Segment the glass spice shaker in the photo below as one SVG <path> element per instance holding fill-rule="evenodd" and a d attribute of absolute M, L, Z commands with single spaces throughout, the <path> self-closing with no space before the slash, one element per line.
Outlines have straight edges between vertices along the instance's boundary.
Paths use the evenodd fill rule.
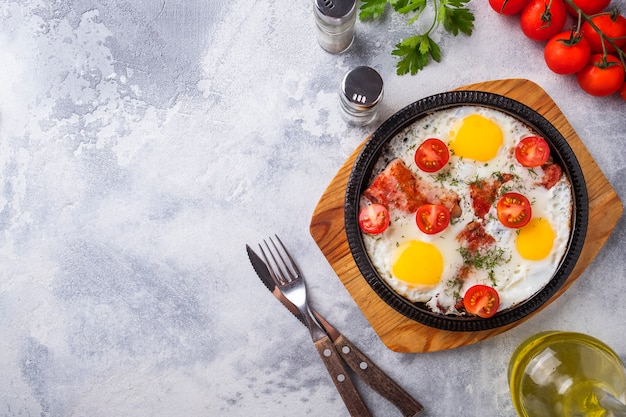
<path fill-rule="evenodd" d="M 315 0 L 315 17 L 317 29 L 317 38 L 318 42 L 323 49 L 330 53 L 337 54 L 345 51 L 352 45 L 354 38 L 356 15 L 356 0 Z"/>
<path fill-rule="evenodd" d="M 346 74 L 341 83 L 339 95 L 340 95 L 340 105 L 344 119 L 350 123 L 356 125 L 365 125 L 374 121 L 378 115 L 378 104 L 383 100 L 383 80 L 377 71 L 370 67 L 366 66 L 361 66 L 353 69 Z"/>

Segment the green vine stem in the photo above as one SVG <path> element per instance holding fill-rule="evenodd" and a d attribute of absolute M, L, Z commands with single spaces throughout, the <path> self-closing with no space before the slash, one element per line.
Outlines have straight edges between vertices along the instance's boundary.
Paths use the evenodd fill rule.
<path fill-rule="evenodd" d="M 615 53 L 620 60 L 624 69 L 626 70 L 626 53 L 615 43 L 614 38 L 611 38 L 605 35 L 603 31 L 593 22 L 592 17 L 583 12 L 574 2 L 573 0 L 564 0 L 578 13 L 578 23 L 576 31 L 577 33 L 580 31 L 582 24 L 581 19 L 584 19 L 599 35 L 602 41 L 606 40 L 609 44 L 615 48 Z M 604 42 L 602 42 L 603 52 L 604 57 L 603 62 L 607 65 L 606 61 L 606 57 L 608 53 Z M 614 13 L 612 12 L 601 12 L 604 13 Z"/>

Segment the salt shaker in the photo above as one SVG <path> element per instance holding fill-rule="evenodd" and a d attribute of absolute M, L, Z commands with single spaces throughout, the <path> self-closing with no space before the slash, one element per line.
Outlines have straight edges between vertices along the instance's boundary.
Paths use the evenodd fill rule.
<path fill-rule="evenodd" d="M 321 47 L 328 52 L 336 54 L 343 52 L 350 47 L 354 39 L 356 15 L 356 0 L 315 0 L 315 17 L 317 29 L 317 40 Z"/>
<path fill-rule="evenodd" d="M 353 69 L 345 75 L 341 83 L 339 95 L 340 95 L 340 105 L 344 119 L 350 123 L 356 125 L 365 125 L 374 121 L 378 115 L 378 104 L 382 101 L 383 95 L 383 80 L 377 71 L 370 67 L 366 66 L 361 66 Z"/>

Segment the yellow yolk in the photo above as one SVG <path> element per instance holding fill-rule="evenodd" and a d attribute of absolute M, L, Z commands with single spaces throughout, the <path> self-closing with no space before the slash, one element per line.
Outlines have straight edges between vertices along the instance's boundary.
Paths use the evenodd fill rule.
<path fill-rule="evenodd" d="M 395 277 L 407 283 L 417 285 L 435 285 L 440 281 L 443 270 L 443 257 L 435 245 L 421 241 L 413 240 L 401 244 L 396 250 L 392 259 L 392 272 Z"/>
<path fill-rule="evenodd" d="M 555 233 L 548 220 L 541 218 L 534 218 L 525 226 L 521 228 L 516 240 L 516 244 L 518 251 L 522 257 L 528 260 L 542 260 L 550 254 L 555 238 Z"/>
<path fill-rule="evenodd" d="M 455 155 L 463 158 L 467 158 L 483 162 L 488 161 L 496 156 L 503 142 L 503 134 L 498 124 L 478 114 L 473 114 L 463 119 L 461 126 L 452 133 L 452 141 L 449 146 Z"/>

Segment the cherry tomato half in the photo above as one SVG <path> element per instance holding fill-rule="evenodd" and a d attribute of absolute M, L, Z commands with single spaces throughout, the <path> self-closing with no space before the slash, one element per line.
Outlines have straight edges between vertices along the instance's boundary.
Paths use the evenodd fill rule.
<path fill-rule="evenodd" d="M 444 142 L 435 138 L 429 138 L 422 143 L 417 149 L 414 157 L 416 164 L 422 171 L 430 173 L 438 171 L 446 165 L 449 160 L 449 150 Z"/>
<path fill-rule="evenodd" d="M 599 13 L 609 6 L 611 0 L 573 0 L 573 3 L 584 13 L 588 15 L 593 15 Z M 577 11 L 571 6 L 566 1 L 566 9 L 572 16 L 577 17 L 578 15 Z"/>
<path fill-rule="evenodd" d="M 369 234 L 379 234 L 383 232 L 388 228 L 390 221 L 390 216 L 386 207 L 380 204 L 372 204 L 362 208 L 359 213 L 358 219 L 359 225 L 362 231 Z"/>
<path fill-rule="evenodd" d="M 549 69 L 558 74 L 565 75 L 573 74 L 585 67 L 591 55 L 591 50 L 588 42 L 583 36 L 572 31 L 566 31 L 558 34 L 551 38 L 547 43 L 544 49 L 544 58 Z"/>
<path fill-rule="evenodd" d="M 611 38 L 618 47 L 622 47 L 626 42 L 626 18 L 614 12 L 609 12 L 600 14 L 591 17 L 591 20 L 606 37 Z M 615 48 L 608 42 L 601 39 L 600 35 L 590 23 L 585 21 L 580 28 L 584 38 L 588 41 L 592 53 L 603 53 L 603 42 L 608 53 L 615 52 Z"/>
<path fill-rule="evenodd" d="M 503 15 L 514 15 L 518 13 L 525 7 L 529 0 L 489 0 L 489 3 L 493 10 Z"/>
<path fill-rule="evenodd" d="M 525 196 L 518 193 L 510 192 L 503 195 L 499 200 L 496 205 L 498 218 L 503 225 L 510 228 L 519 228 L 525 226 L 530 220 L 532 216 L 532 211 L 530 202 Z"/>
<path fill-rule="evenodd" d="M 537 167 L 546 163 L 550 155 L 550 150 L 548 145 L 544 138 L 537 136 L 530 136 L 522 139 L 515 148 L 515 157 L 520 164 L 525 167 Z"/>
<path fill-rule="evenodd" d="M 489 318 L 496 314 L 500 303 L 498 293 L 494 288 L 484 285 L 473 285 L 468 289 L 463 298 L 463 304 L 467 312 L 471 314 L 476 315 L 482 318 Z"/>
<path fill-rule="evenodd" d="M 626 75 L 620 60 L 616 57 L 608 54 L 605 60 L 603 54 L 592 54 L 589 62 L 581 71 L 576 74 L 577 80 L 581 88 L 590 95 L 599 97 L 610 95 L 618 91 L 624 82 Z"/>
<path fill-rule="evenodd" d="M 538 41 L 546 41 L 555 35 L 561 32 L 566 22 L 567 14 L 563 0 L 531 0 L 524 8 L 520 16 L 520 23 L 523 33 L 529 38 Z"/>
<path fill-rule="evenodd" d="M 450 212 L 445 206 L 437 204 L 425 204 L 420 206 L 416 214 L 416 222 L 419 229 L 426 234 L 435 234 L 444 230 L 450 224 Z"/>

